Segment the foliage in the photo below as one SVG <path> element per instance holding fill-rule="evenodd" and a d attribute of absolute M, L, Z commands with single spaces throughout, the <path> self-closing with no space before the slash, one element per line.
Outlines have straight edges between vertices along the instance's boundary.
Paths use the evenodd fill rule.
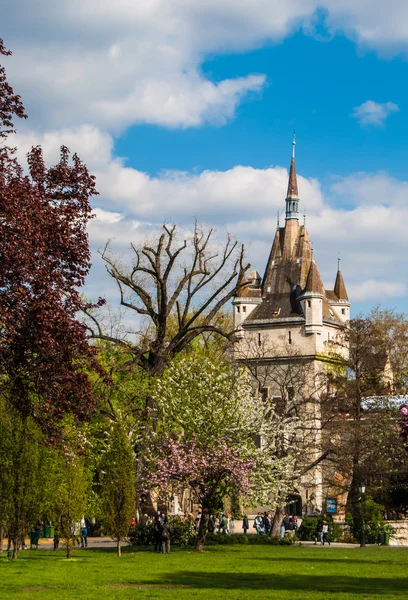
<path fill-rule="evenodd" d="M 196 542 L 197 534 L 193 527 L 191 519 L 185 520 L 178 516 L 169 516 L 168 521 L 172 529 L 171 544 L 174 546 L 184 547 L 189 546 L 194 546 Z M 143 520 L 129 530 L 129 537 L 131 545 L 144 546 L 154 544 L 154 529 L 153 522 Z"/>
<path fill-rule="evenodd" d="M 235 456 L 241 466 L 247 461 L 247 471 L 251 481 L 251 494 L 255 500 L 269 500 L 280 474 L 287 471 L 292 460 L 291 452 L 279 459 L 277 449 L 283 435 L 287 436 L 291 427 L 296 426 L 296 419 L 278 420 L 272 407 L 265 408 L 259 395 L 242 369 L 233 364 L 214 350 L 196 348 L 171 363 L 157 383 L 152 395 L 157 405 L 158 422 L 174 439 L 166 444 L 175 444 L 186 452 L 189 444 L 193 444 L 198 454 L 225 452 L 231 452 L 231 457 Z M 241 478 L 237 491 L 248 497 L 249 493 L 248 479 Z M 196 498 L 201 504 L 205 503 L 205 494 L 200 493 Z M 233 488 L 219 492 L 221 496 L 233 492 Z M 261 449 L 257 443 L 257 437 L 262 436 L 263 444 Z M 171 478 L 176 485 L 178 479 L 175 473 Z M 232 464 L 226 456 L 226 464 Z"/>
<path fill-rule="evenodd" d="M 408 330 L 408 322 L 403 316 L 376 310 L 365 317 L 360 316 L 350 321 L 349 326 L 331 345 L 338 358 L 338 368 L 331 371 L 332 383 L 336 390 L 332 402 L 338 412 L 331 420 L 331 438 L 333 446 L 332 461 L 332 477 L 338 481 L 341 492 L 348 491 L 347 510 L 356 521 L 359 517 L 359 487 L 363 482 L 369 494 L 383 496 L 393 481 L 407 473 L 407 464 L 403 441 L 397 425 L 399 418 L 398 407 L 390 393 L 395 385 L 400 386 L 406 349 L 398 344 L 404 344 L 405 336 L 400 332 Z M 393 326 L 400 329 L 399 342 L 397 338 L 392 349 L 392 338 Z"/>
<path fill-rule="evenodd" d="M 126 538 L 128 534 L 130 521 L 135 511 L 135 492 L 134 459 L 133 451 L 127 434 L 120 421 L 111 424 L 110 429 L 106 431 L 106 446 L 102 460 L 102 509 L 104 530 L 116 540 L 118 556 L 121 555 L 120 541 Z"/>
<path fill-rule="evenodd" d="M 75 544 L 79 545 L 80 523 L 81 515 L 85 512 L 90 484 L 89 474 L 86 468 L 85 459 L 82 452 L 84 439 L 79 430 L 75 428 L 71 420 L 66 418 L 63 429 L 64 440 L 61 445 L 53 449 L 53 457 L 52 468 L 48 474 L 49 485 L 47 491 L 51 498 L 48 502 L 48 514 L 51 522 L 55 524 L 56 535 L 63 540 L 68 558 L 70 558 Z"/>
<path fill-rule="evenodd" d="M 39 519 L 44 503 L 43 489 L 48 473 L 48 463 L 49 453 L 43 445 L 43 438 L 39 429 L 32 419 L 22 419 L 19 413 L 6 405 L 4 401 L 0 401 L 0 523 L 9 533 L 13 546 L 13 556 L 16 560 L 23 539 L 28 533 L 32 524 Z"/>
<path fill-rule="evenodd" d="M 302 522 L 298 530 L 298 538 L 303 541 L 314 541 L 316 538 L 319 525 L 324 521 L 328 523 L 330 536 L 331 541 L 338 541 L 343 538 L 343 530 L 341 526 L 333 521 L 332 515 L 325 516 L 321 515 L 317 517 L 305 516 L 302 518 Z"/>
<path fill-rule="evenodd" d="M 0 252 L 0 389 L 24 418 L 32 416 L 48 434 L 55 429 L 64 412 L 71 412 L 83 421 L 88 417 L 96 402 L 84 366 L 93 369 L 97 368 L 93 349 L 88 344 L 84 326 L 75 318 L 82 305 L 78 289 L 83 284 L 90 267 L 90 252 L 87 233 L 87 223 L 92 216 L 89 198 L 96 194 L 94 179 L 75 153 L 70 161 L 68 148 L 61 146 L 60 159 L 56 166 L 46 169 L 41 148 L 36 146 L 27 154 L 28 176 L 23 171 L 10 148 L 3 146 L 0 150 L 0 220 L 2 228 L 2 241 Z M 0 133 L 4 139 L 13 129 L 12 116 L 24 117 L 24 111 L 19 97 L 14 95 L 5 78 L 4 70 L 0 65 Z M 0 40 L 0 54 L 8 55 Z"/>
<path fill-rule="evenodd" d="M 388 523 L 384 520 L 383 515 L 384 507 L 377 503 L 372 498 L 367 498 L 364 502 L 364 523 L 365 539 L 366 543 L 373 544 L 378 543 L 379 533 L 386 532 L 395 533 L 395 529 Z M 345 518 L 354 536 L 360 543 L 361 539 L 362 522 L 361 515 L 355 516 L 350 514 Z"/>

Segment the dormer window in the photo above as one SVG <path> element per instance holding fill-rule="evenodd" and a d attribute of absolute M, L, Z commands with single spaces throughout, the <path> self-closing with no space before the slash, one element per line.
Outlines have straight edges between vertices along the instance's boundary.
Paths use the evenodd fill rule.
<path fill-rule="evenodd" d="M 235 307 L 237 308 L 237 313 L 240 313 L 240 306 Z"/>
<path fill-rule="evenodd" d="M 246 310 L 246 308 L 245 304 L 242 308 L 242 310 L 245 314 Z"/>

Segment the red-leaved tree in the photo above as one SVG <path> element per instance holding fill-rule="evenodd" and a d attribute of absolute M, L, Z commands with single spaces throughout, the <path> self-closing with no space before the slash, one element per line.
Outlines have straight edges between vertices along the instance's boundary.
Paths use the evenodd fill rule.
<path fill-rule="evenodd" d="M 62 146 L 59 163 L 50 169 L 45 166 L 41 147 L 34 147 L 27 155 L 29 173 L 25 173 L 15 156 L 15 149 L 4 145 L 0 152 L 0 392 L 24 417 L 31 416 L 48 432 L 53 431 L 60 418 L 67 412 L 74 413 L 80 420 L 86 418 L 96 403 L 86 371 L 97 367 L 94 351 L 88 344 L 84 327 L 75 317 L 82 304 L 78 290 L 83 284 L 90 267 L 90 252 L 86 228 L 88 220 L 92 217 L 89 199 L 96 194 L 95 180 L 75 153 L 70 161 L 69 149 Z M 4 67 L 0 66 L 0 137 L 5 144 L 14 130 L 13 117 L 26 118 L 20 98 L 7 82 Z M 8 56 L 10 52 L 5 49 L 0 38 L 0 55 Z"/>

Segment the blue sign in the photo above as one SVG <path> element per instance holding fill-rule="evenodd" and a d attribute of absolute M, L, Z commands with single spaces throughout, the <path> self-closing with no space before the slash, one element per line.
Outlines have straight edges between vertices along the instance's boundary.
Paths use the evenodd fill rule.
<path fill-rule="evenodd" d="M 332 499 L 328 498 L 326 500 L 326 512 L 332 514 L 337 512 L 337 503 L 336 499 Z"/>

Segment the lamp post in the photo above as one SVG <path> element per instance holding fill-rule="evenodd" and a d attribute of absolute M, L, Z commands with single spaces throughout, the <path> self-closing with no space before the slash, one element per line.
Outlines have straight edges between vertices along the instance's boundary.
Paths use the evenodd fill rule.
<path fill-rule="evenodd" d="M 365 489 L 365 485 L 362 483 L 358 488 L 361 495 L 361 534 L 360 547 L 365 547 L 365 533 L 364 512 L 364 501 Z"/>

